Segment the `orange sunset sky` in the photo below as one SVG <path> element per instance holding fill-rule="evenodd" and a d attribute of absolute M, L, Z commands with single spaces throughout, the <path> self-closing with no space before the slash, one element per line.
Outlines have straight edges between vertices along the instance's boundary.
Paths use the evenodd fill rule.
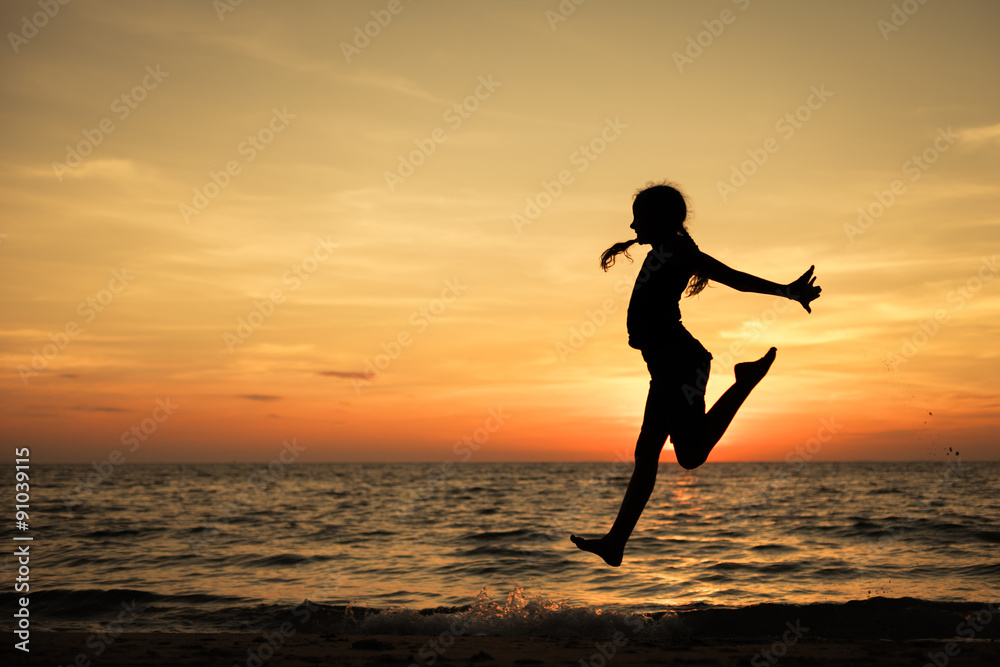
<path fill-rule="evenodd" d="M 707 396 L 713 402 L 732 381 L 732 365 L 778 347 L 778 358 L 711 457 L 714 461 L 781 460 L 798 448 L 816 461 L 941 459 L 950 445 L 966 460 L 997 459 L 1000 205 L 1000 5 L 990 1 L 686 2 L 272 1 L 138 3 L 13 0 L 2 5 L 0 256 L 1 439 L 9 445 L 30 446 L 34 462 L 101 462 L 118 449 L 126 461 L 270 461 L 294 438 L 305 461 L 605 461 L 632 455 L 650 377 L 638 351 L 627 347 L 625 308 L 646 245 L 603 274 L 597 258 L 611 243 L 631 238 L 631 195 L 649 180 L 675 181 L 691 200 L 690 232 L 703 250 L 731 266 L 785 284 L 814 264 L 823 293 L 810 316 L 795 303 L 714 286 L 680 304 L 686 326 L 716 356 Z"/>

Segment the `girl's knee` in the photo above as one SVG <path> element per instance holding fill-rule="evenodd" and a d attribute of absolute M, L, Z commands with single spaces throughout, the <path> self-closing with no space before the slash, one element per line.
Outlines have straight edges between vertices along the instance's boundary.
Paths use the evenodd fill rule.
<path fill-rule="evenodd" d="M 680 466 L 685 469 L 690 470 L 696 469 L 706 461 L 706 457 L 700 456 L 685 455 L 675 450 L 677 461 Z"/>
<path fill-rule="evenodd" d="M 671 437 L 676 458 L 679 465 L 684 468 L 690 470 L 697 468 L 705 462 L 707 458 L 707 452 L 705 447 L 701 446 L 700 440 L 691 436 Z"/>

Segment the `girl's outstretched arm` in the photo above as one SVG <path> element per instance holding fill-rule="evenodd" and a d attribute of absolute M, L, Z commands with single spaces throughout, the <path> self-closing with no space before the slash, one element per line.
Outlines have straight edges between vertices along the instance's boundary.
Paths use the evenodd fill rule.
<path fill-rule="evenodd" d="M 822 288 L 814 285 L 816 279 L 813 275 L 814 266 L 792 283 L 785 285 L 780 284 L 733 269 L 705 253 L 700 253 L 699 261 L 701 274 L 710 279 L 733 288 L 739 291 L 781 296 L 800 302 L 807 311 L 811 313 L 810 302 L 819 297 Z"/>

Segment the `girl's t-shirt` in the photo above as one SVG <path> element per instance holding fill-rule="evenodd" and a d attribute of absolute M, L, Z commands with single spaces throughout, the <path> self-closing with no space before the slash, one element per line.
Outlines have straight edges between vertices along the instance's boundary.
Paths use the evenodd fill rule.
<path fill-rule="evenodd" d="M 641 350 L 669 345 L 671 337 L 680 325 L 679 301 L 692 276 L 696 271 L 700 253 L 693 241 L 683 236 L 658 245 L 650 250 L 643 263 L 633 289 L 627 313 L 627 325 L 630 347 Z"/>

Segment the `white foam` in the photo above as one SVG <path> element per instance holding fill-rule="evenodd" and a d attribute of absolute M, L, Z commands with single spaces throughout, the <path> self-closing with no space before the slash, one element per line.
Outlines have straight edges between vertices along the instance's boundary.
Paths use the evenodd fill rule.
<path fill-rule="evenodd" d="M 521 586 L 514 584 L 511 590 L 493 595 L 488 588 L 483 588 L 469 608 L 451 613 L 426 614 L 403 607 L 390 607 L 376 614 L 365 614 L 360 621 L 352 621 L 350 613 L 341 631 L 353 634 L 378 634 L 387 635 L 408 634 L 452 636 L 470 635 L 584 637 L 605 638 L 621 631 L 626 637 L 651 635 L 672 637 L 685 633 L 675 615 L 666 613 L 656 620 L 643 613 L 596 609 L 585 605 L 574 605 L 568 602 L 551 600 L 537 595 L 529 597 Z"/>

